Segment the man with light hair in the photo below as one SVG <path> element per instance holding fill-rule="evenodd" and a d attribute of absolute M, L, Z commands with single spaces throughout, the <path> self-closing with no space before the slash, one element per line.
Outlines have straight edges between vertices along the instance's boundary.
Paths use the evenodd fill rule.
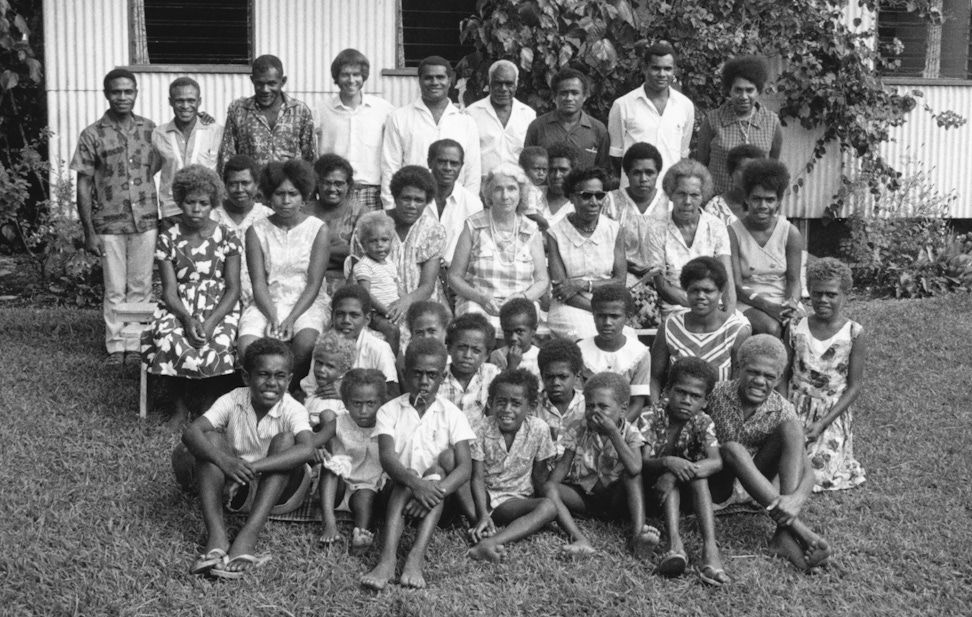
<path fill-rule="evenodd" d="M 530 107 L 515 98 L 518 82 L 518 70 L 516 65 L 508 60 L 498 60 L 491 65 L 488 72 L 489 80 L 489 96 L 470 104 L 465 111 L 475 120 L 479 131 L 483 177 L 502 163 L 518 164 L 518 157 L 523 148 L 527 129 L 536 116 L 536 112 Z"/>

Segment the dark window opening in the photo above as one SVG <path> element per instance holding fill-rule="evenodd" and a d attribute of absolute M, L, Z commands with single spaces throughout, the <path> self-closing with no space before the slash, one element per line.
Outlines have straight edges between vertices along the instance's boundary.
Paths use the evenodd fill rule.
<path fill-rule="evenodd" d="M 401 0 L 402 45 L 404 53 L 404 67 L 417 67 L 423 58 L 434 55 L 442 56 L 455 65 L 463 57 L 474 50 L 473 46 L 460 44 L 460 24 L 462 20 L 476 13 L 476 0 Z"/>
<path fill-rule="evenodd" d="M 152 64 L 249 64 L 251 60 L 250 43 L 250 16 L 251 0 L 144 0 L 146 35 L 149 59 Z"/>
<path fill-rule="evenodd" d="M 888 73 L 895 76 L 930 77 L 926 73 L 926 61 L 928 57 L 929 24 L 914 12 L 909 12 L 904 6 L 894 6 L 888 2 L 881 2 L 877 22 L 879 43 L 890 45 L 896 37 L 902 44 L 904 49 L 897 58 L 900 62 L 899 69 Z M 966 79 L 972 78 L 972 40 L 970 33 L 972 12 L 968 0 L 943 0 L 944 21 L 941 28 L 941 43 L 938 50 L 940 56 L 938 77 Z"/>

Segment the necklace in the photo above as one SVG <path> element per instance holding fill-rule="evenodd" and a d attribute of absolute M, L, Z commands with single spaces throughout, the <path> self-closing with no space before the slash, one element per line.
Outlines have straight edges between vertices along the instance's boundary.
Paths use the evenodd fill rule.
<path fill-rule="evenodd" d="M 586 233 L 592 233 L 596 230 L 598 223 L 597 218 L 590 227 L 582 227 L 577 224 L 576 217 L 572 215 L 567 215 L 570 221 L 578 231 Z"/>
<path fill-rule="evenodd" d="M 746 118 L 737 118 L 736 122 L 738 123 L 739 129 L 743 139 L 743 144 L 749 144 L 749 139 L 750 131 L 752 127 L 752 120 L 756 111 L 755 105 L 749 114 Z M 746 124 L 747 128 L 743 128 L 744 123 Z"/>
<path fill-rule="evenodd" d="M 496 229 L 495 222 L 491 209 L 488 215 L 490 227 L 490 236 L 493 243 L 497 249 L 497 258 L 501 266 L 506 267 L 510 267 L 514 266 L 518 252 L 519 229 L 520 217 L 515 215 L 511 239 L 504 241 L 509 248 L 504 249 L 501 243 L 500 234 Z M 507 261 L 504 256 L 511 249 L 510 259 Z M 509 236 L 511 232 L 503 232 L 503 234 Z"/>

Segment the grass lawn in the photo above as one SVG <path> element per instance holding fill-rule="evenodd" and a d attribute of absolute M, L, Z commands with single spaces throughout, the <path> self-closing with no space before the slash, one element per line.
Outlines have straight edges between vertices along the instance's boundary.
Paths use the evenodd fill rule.
<path fill-rule="evenodd" d="M 357 578 L 377 561 L 376 549 L 361 559 L 316 548 L 317 525 L 270 523 L 257 549 L 272 552 L 275 559 L 240 582 L 214 582 L 187 574 L 203 530 L 195 498 L 179 492 L 170 470 L 169 455 L 178 437 L 160 430 L 157 417 L 143 423 L 137 417 L 137 377 L 134 371 L 103 368 L 101 313 L 66 309 L 0 309 L 0 417 L 5 428 L 0 454 L 0 615 L 639 615 L 664 614 L 709 615 L 957 615 L 972 612 L 971 456 L 972 362 L 972 304 L 966 295 L 934 300 L 853 302 L 848 309 L 871 336 L 865 392 L 856 407 L 857 455 L 867 470 L 868 482 L 855 490 L 813 497 L 804 518 L 837 549 L 836 564 L 818 576 L 806 576 L 763 554 L 773 527 L 764 515 L 738 515 L 716 519 L 731 586 L 708 589 L 691 576 L 669 581 L 652 575 L 654 563 L 637 562 L 622 550 L 623 528 L 582 522 L 600 553 L 589 561 L 564 561 L 557 552 L 564 539 L 548 531 L 509 547 L 505 564 L 474 563 L 464 558 L 464 543 L 457 531 L 439 531 L 429 552 L 426 591 L 406 591 L 394 586 L 379 595 L 359 588 Z M 689 556 L 697 556 L 701 544 L 693 522 L 684 523 Z"/>

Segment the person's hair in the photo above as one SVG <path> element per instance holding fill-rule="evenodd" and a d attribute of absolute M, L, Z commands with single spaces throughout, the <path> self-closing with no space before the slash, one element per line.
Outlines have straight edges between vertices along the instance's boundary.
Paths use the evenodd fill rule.
<path fill-rule="evenodd" d="M 728 282 L 728 274 L 722 262 L 715 258 L 710 256 L 701 256 L 692 259 L 684 265 L 680 273 L 679 282 L 683 290 L 686 290 L 691 283 L 710 278 L 720 291 L 724 291 L 725 287 Z"/>
<path fill-rule="evenodd" d="M 540 146 L 527 146 L 522 149 L 518 158 L 518 164 L 524 169 L 529 166 L 529 163 L 538 158 L 549 159 L 548 153 L 547 149 Z"/>
<path fill-rule="evenodd" d="M 222 177 L 224 184 L 228 179 L 230 173 L 244 171 L 249 171 L 253 182 L 258 183 L 260 179 L 261 169 L 260 165 L 251 156 L 244 154 L 236 154 L 229 158 L 223 166 Z"/>
<path fill-rule="evenodd" d="M 743 161 L 749 159 L 761 159 L 767 156 L 764 150 L 753 144 L 741 144 L 730 149 L 727 154 L 726 163 L 727 170 L 730 176 L 735 172 Z"/>
<path fill-rule="evenodd" d="M 342 400 L 346 405 L 354 389 L 363 386 L 374 386 L 377 391 L 379 400 L 382 405 L 387 397 L 387 388 L 386 377 L 380 370 L 365 368 L 352 368 L 342 377 L 339 393 Z"/>
<path fill-rule="evenodd" d="M 358 284 L 349 283 L 336 290 L 331 300 L 332 311 L 341 301 L 348 299 L 354 299 L 359 302 L 365 315 L 369 314 L 373 309 L 370 293 Z"/>
<path fill-rule="evenodd" d="M 251 372 L 255 366 L 258 358 L 264 356 L 279 356 L 284 357 L 287 361 L 288 371 L 292 371 L 294 363 L 294 355 L 289 345 L 281 340 L 267 337 L 263 337 L 255 341 L 246 348 L 242 362 L 242 367 L 244 371 Z"/>
<path fill-rule="evenodd" d="M 590 84 L 587 75 L 578 70 L 569 67 L 560 70 L 550 79 L 550 90 L 555 96 L 560 86 L 564 81 L 575 79 L 580 81 L 582 90 L 585 95 L 590 92 Z"/>
<path fill-rule="evenodd" d="M 588 394 L 596 390 L 603 389 L 607 389 L 611 391 L 616 401 L 619 405 L 627 405 L 631 396 L 630 384 L 622 375 L 612 372 L 601 372 L 594 375 L 587 380 L 583 389 L 584 393 Z"/>
<path fill-rule="evenodd" d="M 624 308 L 625 314 L 629 316 L 635 312 L 635 306 L 634 301 L 630 293 L 623 284 L 609 284 L 593 290 L 592 297 L 590 301 L 593 313 L 596 305 L 612 302 L 621 302 Z"/>
<path fill-rule="evenodd" d="M 599 180 L 602 185 L 602 190 L 606 190 L 607 179 L 607 175 L 604 170 L 598 167 L 589 167 L 587 168 L 574 168 L 569 172 L 564 180 L 563 185 L 564 194 L 569 196 L 573 194 L 577 186 L 584 182 L 591 180 Z"/>
<path fill-rule="evenodd" d="M 212 208 L 221 204 L 224 188 L 224 184 L 219 177 L 216 172 L 200 164 L 193 164 L 182 168 L 175 173 L 172 182 L 171 189 L 173 200 L 180 206 L 189 194 L 196 191 L 200 191 L 209 195 Z"/>
<path fill-rule="evenodd" d="M 466 313 L 453 320 L 448 326 L 446 330 L 446 345 L 451 346 L 460 333 L 468 331 L 480 331 L 484 336 L 487 347 L 487 352 L 491 348 L 496 336 L 495 328 L 483 314 L 479 313 Z"/>
<path fill-rule="evenodd" d="M 514 82 L 518 81 L 519 75 L 519 70 L 515 63 L 505 59 L 500 59 L 493 63 L 488 70 L 488 80 L 491 81 L 495 73 L 502 68 L 505 68 L 513 71 L 514 75 Z"/>
<path fill-rule="evenodd" d="M 318 359 L 324 355 L 337 359 L 340 363 L 341 370 L 345 372 L 352 368 L 356 352 L 356 342 L 353 340 L 344 336 L 333 330 L 329 330 L 319 336 L 315 344 L 313 351 L 313 358 Z"/>
<path fill-rule="evenodd" d="M 361 52 L 356 49 L 348 48 L 339 52 L 332 62 L 330 68 L 332 78 L 335 83 L 337 83 L 341 70 L 348 66 L 358 66 L 361 71 L 362 77 L 365 81 L 369 78 L 370 70 L 370 63 L 367 57 Z"/>
<path fill-rule="evenodd" d="M 434 56 L 429 56 L 421 60 L 417 69 L 417 74 L 421 79 L 421 77 L 426 66 L 445 66 L 448 75 L 451 79 L 454 75 L 454 70 L 450 62 L 441 56 L 433 55 Z"/>
<path fill-rule="evenodd" d="M 284 70 L 282 62 L 276 55 L 265 54 L 258 57 L 254 60 L 251 66 L 251 75 L 256 75 L 265 73 L 271 70 L 275 70 L 279 73 L 281 77 L 284 76 Z"/>
<path fill-rule="evenodd" d="M 563 158 L 569 160 L 572 168 L 576 168 L 579 161 L 579 153 L 576 147 L 569 142 L 565 141 L 552 143 L 547 149 L 548 162 L 556 158 Z"/>
<path fill-rule="evenodd" d="M 625 153 L 622 158 L 622 168 L 625 173 L 630 172 L 635 162 L 641 160 L 651 160 L 655 162 L 657 172 L 662 170 L 663 164 L 663 159 L 661 154 L 655 146 L 646 142 L 639 142 L 632 145 Z"/>
<path fill-rule="evenodd" d="M 648 63 L 652 57 L 663 57 L 670 54 L 677 63 L 678 58 L 677 54 L 673 46 L 668 41 L 659 41 L 646 48 L 643 58 L 646 64 Z"/>
<path fill-rule="evenodd" d="M 354 171 L 350 162 L 342 156 L 332 153 L 326 153 L 318 158 L 314 163 L 313 168 L 318 181 L 322 180 L 325 176 L 333 171 L 338 170 L 342 171 L 346 176 L 346 180 L 349 185 L 353 184 L 353 177 Z"/>
<path fill-rule="evenodd" d="M 807 266 L 806 272 L 807 288 L 810 289 L 814 282 L 835 280 L 839 282 L 841 291 L 849 294 L 853 286 L 853 277 L 851 268 L 836 258 L 826 257 L 814 261 Z"/>
<path fill-rule="evenodd" d="M 465 151 L 461 144 L 456 140 L 448 138 L 445 138 L 434 141 L 429 147 L 427 156 L 429 163 L 440 154 L 441 150 L 448 148 L 454 148 L 458 150 L 460 154 L 460 161 L 464 163 Z"/>
<path fill-rule="evenodd" d="M 424 167 L 416 165 L 407 165 L 394 173 L 390 181 L 390 191 L 394 198 L 398 198 L 403 190 L 407 187 L 412 187 L 426 192 L 426 203 L 431 202 L 435 195 L 435 184 L 430 171 Z"/>
<path fill-rule="evenodd" d="M 488 398 L 492 401 L 500 385 L 506 384 L 516 386 L 522 386 L 525 392 L 528 405 L 534 408 L 539 402 L 539 383 L 537 377 L 527 369 L 520 368 L 501 371 L 488 386 Z"/>
<path fill-rule="evenodd" d="M 566 338 L 554 338 L 546 343 L 539 349 L 538 358 L 538 366 L 542 374 L 549 364 L 556 362 L 567 362 L 571 371 L 576 374 L 580 374 L 584 367 L 584 361 L 582 353 L 576 342 Z"/>
<path fill-rule="evenodd" d="M 362 242 L 366 242 L 374 233 L 382 231 L 388 231 L 394 234 L 394 220 L 383 211 L 372 211 L 364 214 L 358 220 L 355 228 Z"/>
<path fill-rule="evenodd" d="M 706 167 L 694 159 L 682 159 L 669 168 L 663 178 L 662 187 L 667 197 L 671 199 L 678 186 L 679 181 L 684 178 L 697 178 L 701 181 L 702 197 L 702 204 L 706 203 L 712 197 L 714 190 L 712 176 Z"/>
<path fill-rule="evenodd" d="M 444 330 L 448 327 L 451 317 L 447 308 L 441 303 L 429 300 L 414 302 L 409 308 L 406 314 L 406 323 L 407 329 L 411 330 L 414 326 L 416 321 L 421 317 L 428 314 L 433 314 L 438 318 Z"/>
<path fill-rule="evenodd" d="M 678 359 L 669 367 L 667 379 L 666 383 L 668 388 L 673 387 L 681 378 L 685 377 L 698 379 L 704 382 L 706 396 L 711 394 L 718 379 L 718 374 L 711 364 L 700 358 L 688 356 Z"/>
<path fill-rule="evenodd" d="M 519 166 L 507 162 L 503 162 L 489 171 L 483 183 L 483 187 L 482 192 L 487 206 L 491 205 L 490 194 L 496 181 L 502 177 L 508 177 L 513 179 L 517 183 L 519 190 L 519 202 L 516 209 L 518 213 L 522 211 L 526 208 L 526 204 L 528 197 L 528 189 L 530 182 L 523 169 Z"/>
<path fill-rule="evenodd" d="M 754 84 L 758 92 L 762 92 L 769 75 L 768 67 L 766 59 L 760 56 L 742 56 L 731 59 L 724 64 L 721 74 L 721 79 L 724 90 L 729 91 L 737 78 L 744 79 Z"/>
<path fill-rule="evenodd" d="M 171 82 L 169 86 L 169 97 L 173 97 L 173 92 L 176 88 L 185 87 L 193 87 L 198 95 L 201 95 L 201 89 L 197 81 L 187 76 L 181 76 Z"/>
<path fill-rule="evenodd" d="M 738 354 L 738 365 L 743 368 L 748 366 L 750 362 L 758 358 L 765 357 L 771 360 L 778 367 L 781 375 L 787 363 L 787 352 L 781 340 L 770 334 L 758 334 L 750 337 L 741 345 Z"/>
<path fill-rule="evenodd" d="M 501 327 L 511 319 L 517 316 L 524 315 L 528 316 L 528 325 L 535 331 L 538 327 L 538 315 L 535 303 L 523 297 L 516 297 L 505 302 L 501 307 L 499 316 Z"/>
<path fill-rule="evenodd" d="M 788 169 L 784 164 L 776 160 L 767 158 L 755 159 L 743 169 L 742 186 L 747 198 L 756 187 L 774 192 L 778 199 L 782 199 L 783 195 L 789 184 L 790 176 Z"/>
<path fill-rule="evenodd" d="M 137 89 L 137 79 L 133 72 L 129 70 L 121 68 L 117 68 L 108 72 L 103 79 L 103 89 L 106 93 L 110 88 L 110 84 L 113 80 L 123 78 L 131 80 Z"/>
<path fill-rule="evenodd" d="M 271 161 L 262 170 L 259 181 L 259 187 L 265 198 L 269 200 L 274 191 L 286 180 L 290 180 L 306 202 L 316 188 L 316 178 L 312 166 L 306 161 L 299 159 L 290 159 L 286 161 Z"/>
<path fill-rule="evenodd" d="M 411 340 L 405 351 L 404 358 L 404 365 L 407 367 L 414 365 L 418 358 L 424 356 L 434 356 L 440 358 L 443 365 L 446 363 L 449 355 L 446 346 L 436 338 L 426 337 Z"/>

